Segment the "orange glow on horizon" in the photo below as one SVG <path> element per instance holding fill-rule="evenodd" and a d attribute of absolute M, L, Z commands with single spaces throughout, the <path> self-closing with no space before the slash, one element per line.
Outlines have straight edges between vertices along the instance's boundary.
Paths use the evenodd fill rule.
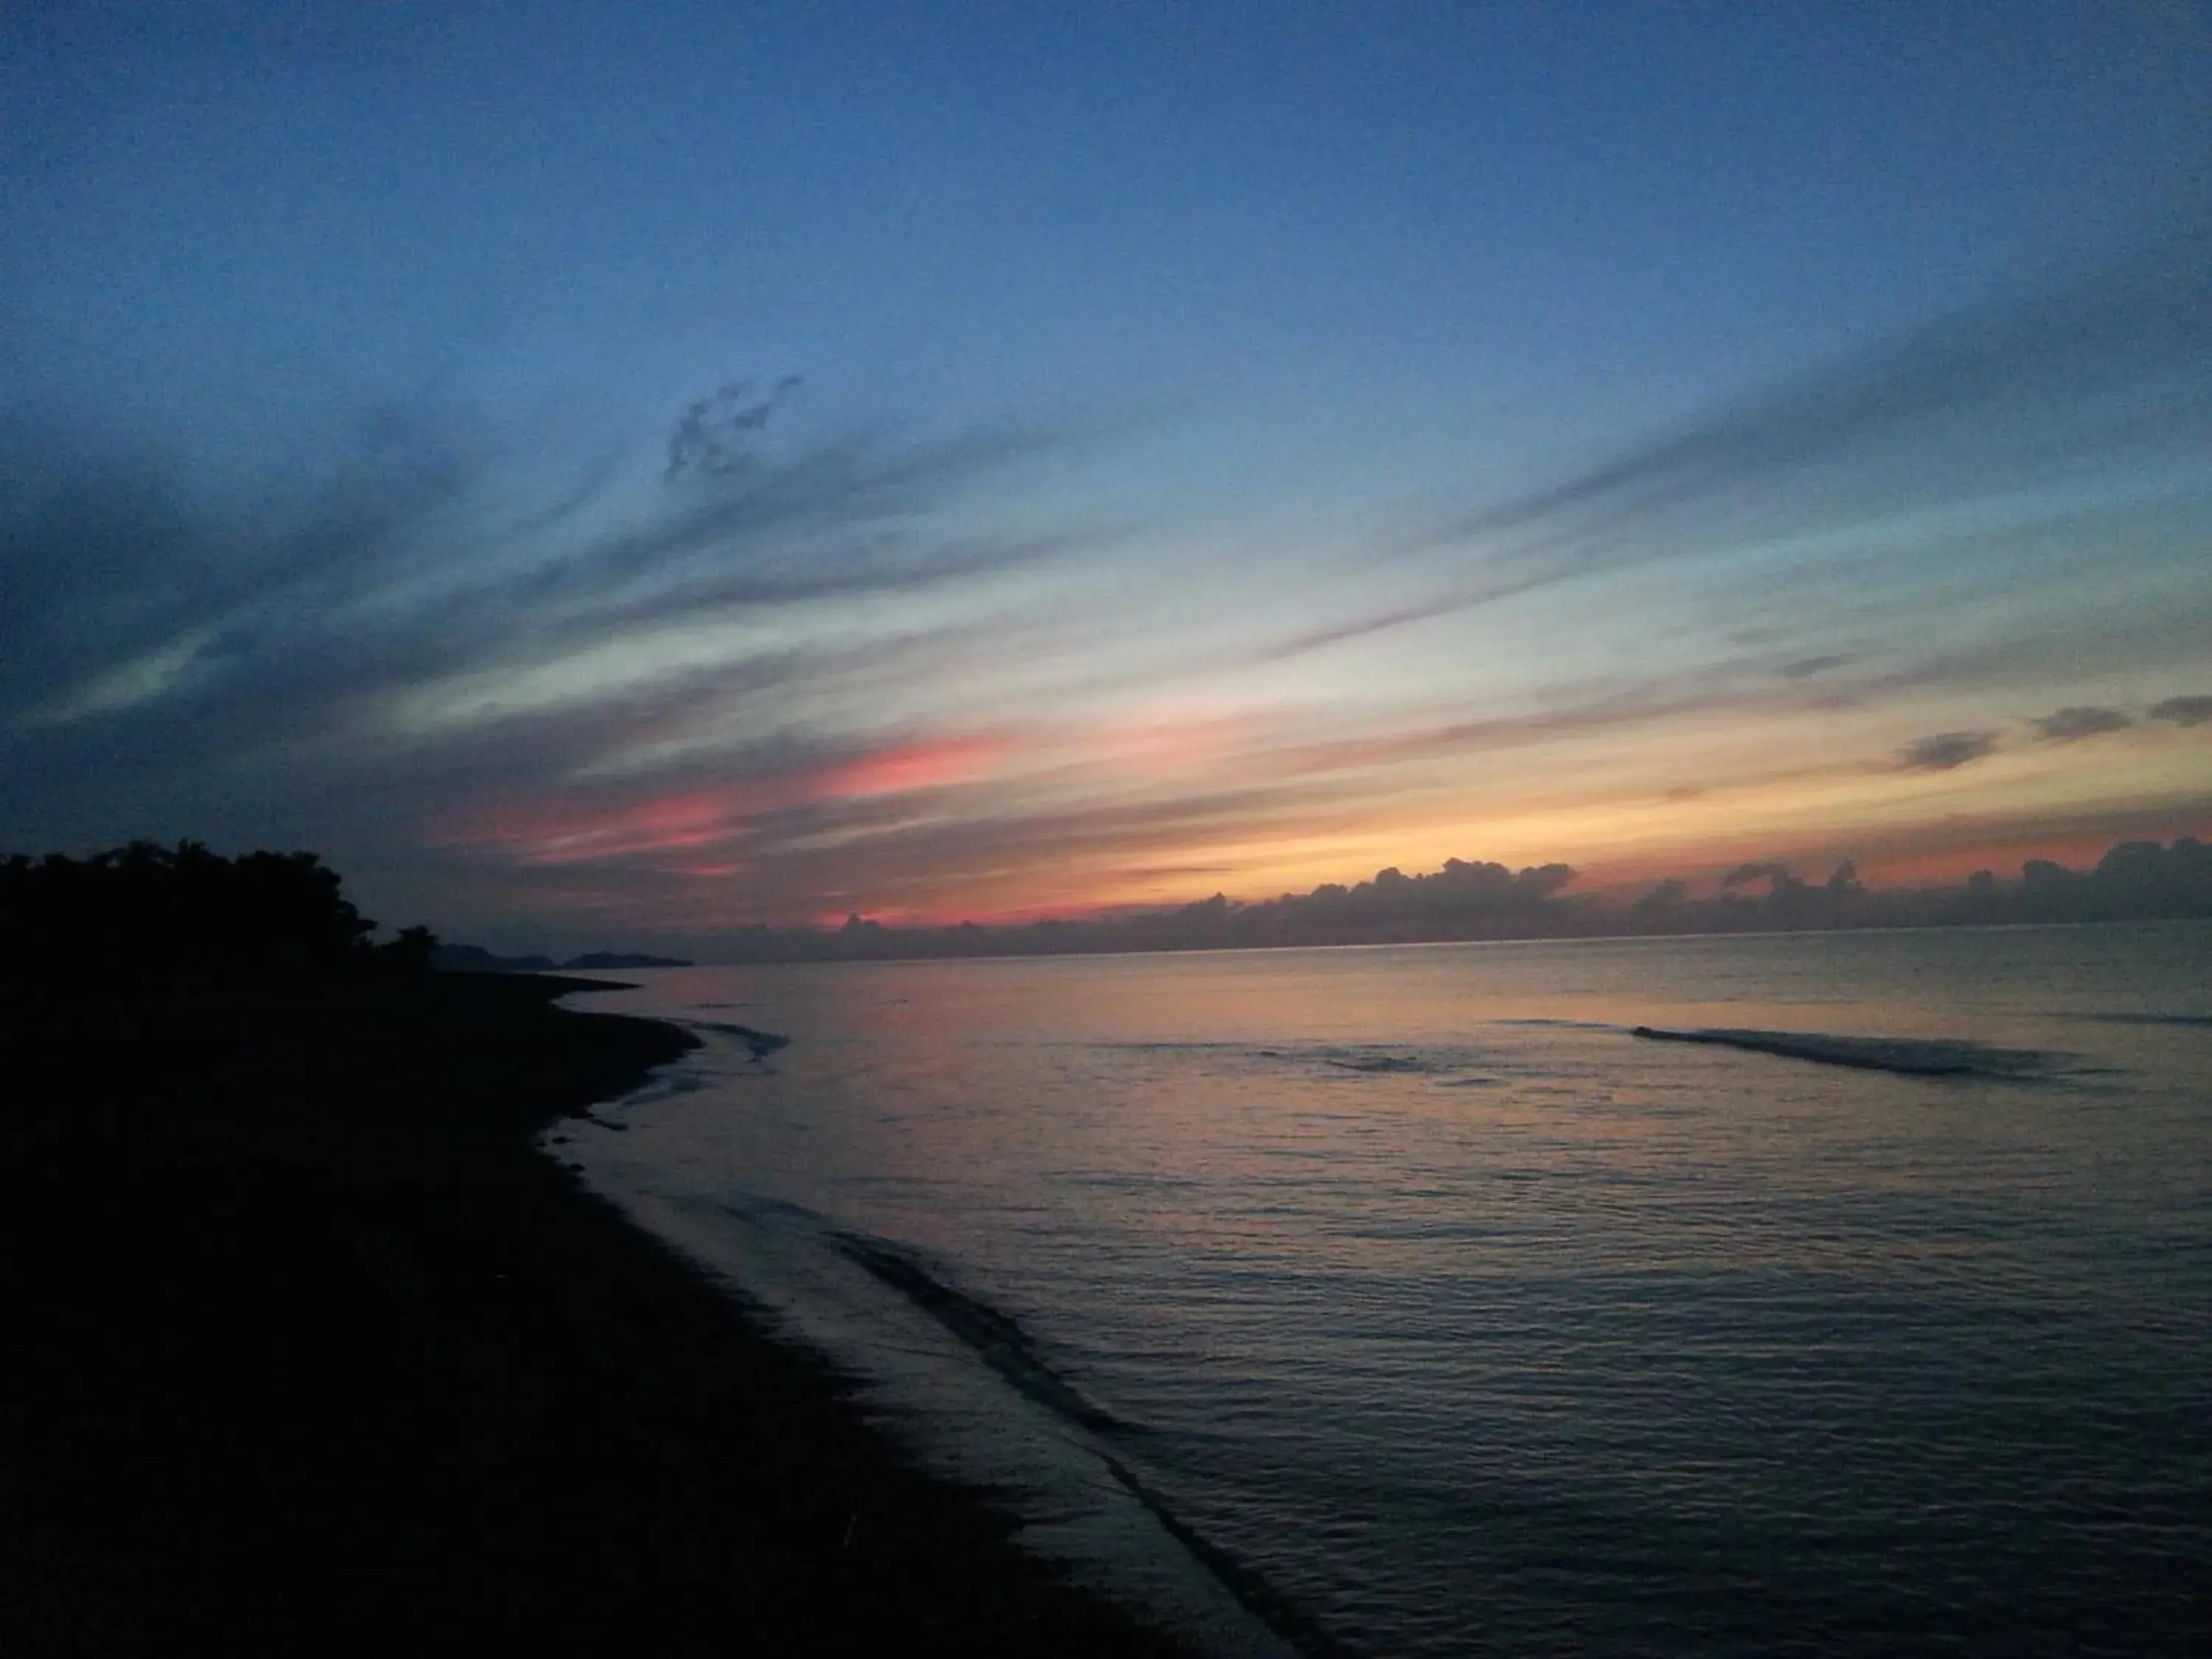
<path fill-rule="evenodd" d="M 1900 765 L 1890 732 L 1840 736 L 1820 725 L 1784 737 L 1738 711 L 1696 714 L 1668 729 L 1527 733 L 1513 722 L 1419 722 L 1399 732 L 1335 738 L 1315 725 L 1197 704 L 1110 720 L 1018 725 L 883 742 L 777 773 L 623 798 L 614 783 L 513 800 L 443 828 L 442 842 L 532 866 L 623 865 L 693 884 L 661 924 L 683 930 L 753 923 L 838 927 L 852 913 L 890 927 L 997 926 L 1164 910 L 1224 894 L 1240 905 L 1369 880 L 1384 867 L 1425 875 L 1455 859 L 1520 868 L 1565 862 L 1578 872 L 1568 893 L 1619 902 L 1668 878 L 1703 896 L 1735 865 L 1780 860 L 1816 883 L 1847 858 L 1875 889 L 1956 884 L 1981 867 L 2012 881 L 2029 858 L 2087 868 L 2115 842 L 2207 834 L 2212 813 L 2194 740 L 2155 732 L 2106 739 L 2095 751 L 2014 738 L 1967 768 Z M 838 804 L 910 797 L 889 806 L 841 810 Z"/>

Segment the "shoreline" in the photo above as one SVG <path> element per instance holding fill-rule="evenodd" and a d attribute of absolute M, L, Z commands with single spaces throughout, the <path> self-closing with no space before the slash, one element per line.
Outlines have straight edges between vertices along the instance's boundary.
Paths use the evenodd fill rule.
<path fill-rule="evenodd" d="M 16 1100 L 0 1115 L 0 1285 L 23 1358 L 0 1375 L 0 1644 L 21 1654 L 349 1649 L 504 1641 L 575 1653 L 624 1642 L 657 1652 L 843 1651 L 933 1644 L 966 1652 L 1166 1655 L 1189 1651 L 1016 1547 L 1014 1518 L 991 1498 L 919 1472 L 851 1401 L 853 1383 L 820 1357 L 769 1334 L 743 1304 L 532 1145 L 536 1133 L 627 1091 L 696 1041 L 672 1024 L 553 1006 L 605 982 L 545 976 L 441 975 L 423 987 L 216 1000 L 125 1020 L 88 1001 L 82 1018 L 0 1030 Z M 40 1075 L 74 1079 L 40 1095 L 22 1085 Z"/>

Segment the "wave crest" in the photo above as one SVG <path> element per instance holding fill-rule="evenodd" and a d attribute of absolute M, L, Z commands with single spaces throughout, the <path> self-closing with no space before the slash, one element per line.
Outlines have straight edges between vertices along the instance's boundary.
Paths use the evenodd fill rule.
<path fill-rule="evenodd" d="M 1133 1426 L 1087 1401 L 1041 1356 L 1020 1325 L 1005 1312 L 942 1281 L 910 1254 L 883 1241 L 839 1231 L 830 1235 L 838 1249 L 859 1266 L 936 1320 L 945 1330 L 972 1350 L 1018 1391 L 1068 1420 L 1100 1434 L 1127 1434 Z"/>
<path fill-rule="evenodd" d="M 1721 1046 L 1826 1065 L 1921 1077 L 1980 1077 L 2018 1081 L 2046 1077 L 2057 1068 L 2062 1057 L 2045 1051 L 2007 1048 L 1966 1040 L 1881 1037 L 1735 1029 L 1672 1030 L 1638 1025 L 1630 1034 L 1646 1040 Z"/>

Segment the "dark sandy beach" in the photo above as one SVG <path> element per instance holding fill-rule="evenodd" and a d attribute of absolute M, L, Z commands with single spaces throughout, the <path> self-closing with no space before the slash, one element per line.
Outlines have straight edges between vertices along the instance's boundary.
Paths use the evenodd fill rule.
<path fill-rule="evenodd" d="M 0 1281 L 9 1358 L 0 1370 L 0 1649 L 12 1655 L 509 1649 L 545 1651 L 1161 1654 L 1180 1650 L 1018 1553 L 989 1499 L 915 1474 L 858 1414 L 840 1380 L 817 1358 L 771 1339 L 719 1291 L 531 1147 L 538 1130 L 623 1091 L 690 1044 L 674 1027 L 552 1007 L 578 981 L 490 975 L 117 1011 L 86 996 L 8 1017 L 0 1126 Z"/>

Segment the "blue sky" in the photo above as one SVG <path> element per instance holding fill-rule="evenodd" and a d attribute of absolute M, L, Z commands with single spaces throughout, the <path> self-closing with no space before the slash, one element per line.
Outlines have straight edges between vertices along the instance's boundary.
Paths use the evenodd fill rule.
<path fill-rule="evenodd" d="M 752 919 L 1014 914 L 1275 890 L 1456 856 L 1571 861 L 1601 884 L 1775 855 L 1912 872 L 2207 823 L 2207 725 L 2152 714 L 2204 693 L 2212 494 L 2212 28 L 2203 7 L 1295 6 L 628 6 L 21 5 L 0 14 L 0 433 L 12 475 L 0 641 L 0 766 L 9 845 L 89 847 L 134 835 L 323 846 L 383 912 L 519 939 L 700 935 Z M 667 465 L 683 411 L 737 382 L 716 468 Z M 2120 719 L 2064 739 L 2033 723 L 2071 707 Z"/>

